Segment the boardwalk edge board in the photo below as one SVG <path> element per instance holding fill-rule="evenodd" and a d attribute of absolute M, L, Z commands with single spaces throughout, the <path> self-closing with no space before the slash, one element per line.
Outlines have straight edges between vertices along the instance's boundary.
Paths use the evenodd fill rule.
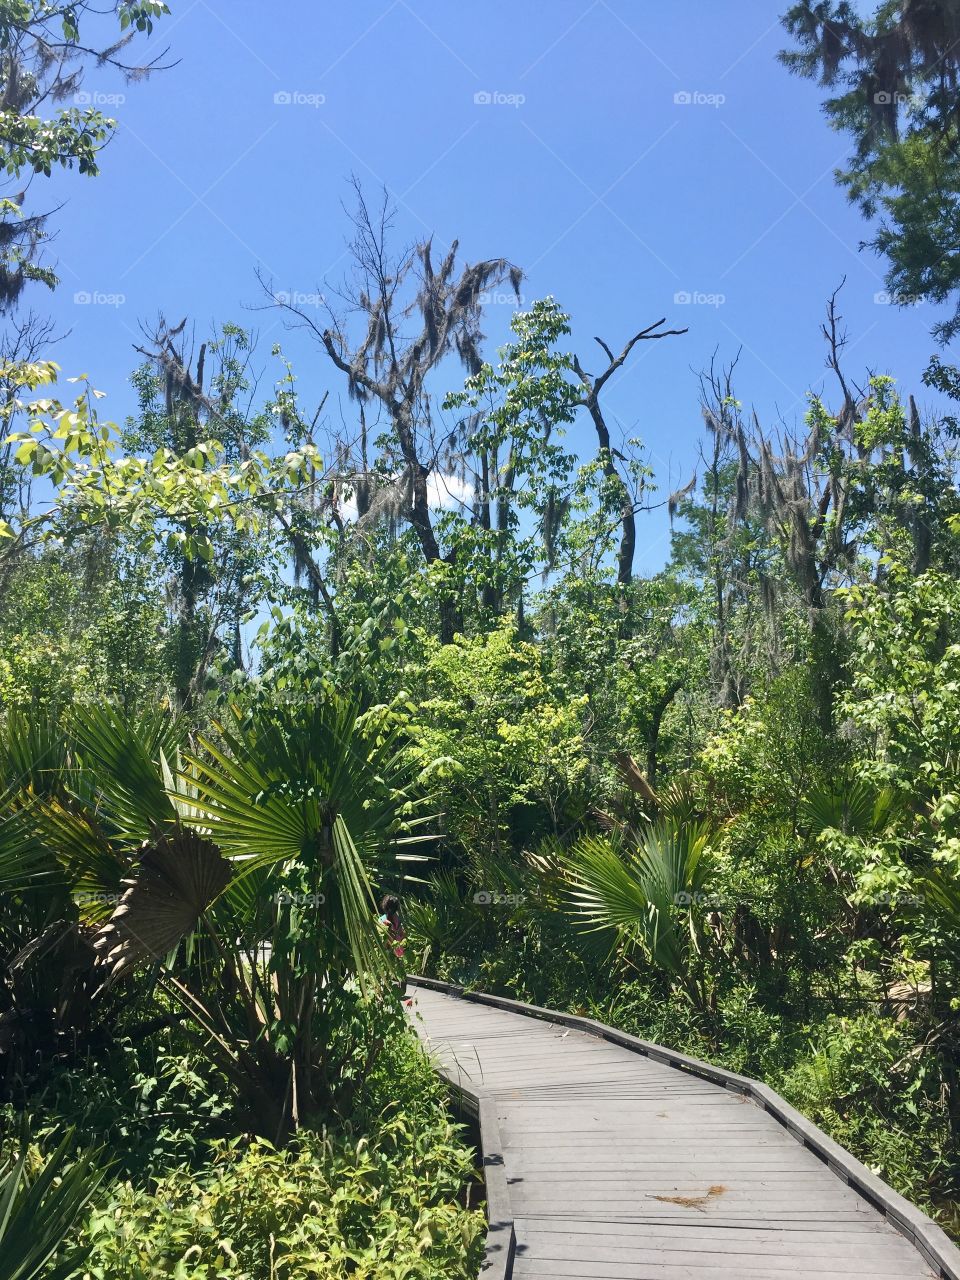
<path fill-rule="evenodd" d="M 834 1174 L 864 1198 L 909 1241 L 944 1280 L 960 1280 L 960 1251 L 934 1221 L 885 1183 L 783 1099 L 766 1084 L 641 1039 L 589 1018 L 547 1009 L 419 976 L 408 976 L 408 983 L 458 998 L 577 1029 L 747 1097 L 775 1118 L 796 1140 L 822 1160 Z M 454 1086 L 479 1116 L 487 1191 L 489 1226 L 483 1280 L 511 1280 L 515 1245 L 513 1215 L 502 1165 L 501 1144 L 495 1104 L 459 1085 Z M 453 1081 L 441 1072 L 452 1086 Z"/>
<path fill-rule="evenodd" d="M 508 1186 L 496 1102 L 473 1092 L 437 1065 L 436 1071 L 449 1088 L 457 1108 L 476 1117 L 479 1129 L 486 1201 L 487 1231 L 481 1274 L 482 1280 L 511 1280 L 516 1246 L 515 1224 Z M 408 977 L 408 984 L 427 985 L 427 979 Z"/>

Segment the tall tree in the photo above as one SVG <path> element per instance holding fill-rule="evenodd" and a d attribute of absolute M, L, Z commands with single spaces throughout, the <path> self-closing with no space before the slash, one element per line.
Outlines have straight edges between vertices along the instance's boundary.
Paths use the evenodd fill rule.
<path fill-rule="evenodd" d="M 351 337 L 348 320 L 332 312 L 324 326 L 305 308 L 285 299 L 277 302 L 315 335 L 327 357 L 345 378 L 348 396 L 359 405 L 361 430 L 356 443 L 344 441 L 360 516 L 375 513 L 398 515 L 413 531 L 427 566 L 453 566 L 457 556 L 457 545 L 443 546 L 438 536 L 431 502 L 437 480 L 458 464 L 460 441 L 436 422 L 430 377 L 449 356 L 455 355 L 471 375 L 481 368 L 481 314 L 485 292 L 509 280 L 515 291 L 520 287 L 521 271 L 501 257 L 458 268 L 456 240 L 437 265 L 431 238 L 394 257 L 389 244 L 393 212 L 385 194 L 378 209 L 371 209 L 358 183 L 352 249 L 354 280 L 340 292 L 344 303 L 361 318 L 362 332 Z M 368 413 L 385 417 L 389 432 L 376 467 L 371 465 L 366 427 Z M 459 605 L 453 592 L 446 592 L 441 607 L 440 631 L 444 642 L 450 642 L 460 625 Z"/>
<path fill-rule="evenodd" d="M 923 296 L 955 305 L 954 315 L 934 330 L 943 342 L 960 332 L 960 94 L 960 3 L 953 0 L 884 0 L 869 17 L 847 0 L 802 0 L 790 7 L 782 20 L 798 46 L 779 55 L 790 70 L 817 81 L 831 92 L 823 108 L 833 127 L 850 135 L 855 148 L 847 166 L 837 172 L 837 179 L 866 217 L 879 219 L 867 245 L 888 260 L 887 284 L 894 296 L 908 300 Z"/>
<path fill-rule="evenodd" d="M 97 175 L 100 152 L 113 134 L 115 123 L 94 106 L 92 96 L 81 89 L 88 66 L 110 67 L 131 82 L 164 65 L 165 49 L 145 63 L 128 62 L 125 54 L 139 33 L 150 34 L 155 19 L 169 11 L 163 0 L 118 0 L 104 9 L 87 0 L 65 5 L 44 0 L 0 0 L 0 143 L 7 180 L 6 193 L 0 196 L 0 313 L 14 306 L 29 281 L 38 281 L 52 287 L 58 282 L 54 270 L 40 260 L 50 212 L 25 213 L 23 208 L 30 181 L 37 175 L 50 176 L 54 168 L 76 169 L 82 174 Z M 88 27 L 102 27 L 102 16 L 110 11 L 117 17 L 119 35 L 89 43 Z M 43 115 L 50 105 L 70 101 L 74 104 Z"/>
<path fill-rule="evenodd" d="M 661 318 L 629 339 L 617 356 L 601 338 L 595 339 L 609 362 L 601 374 L 591 375 L 584 370 L 578 358 L 574 357 L 573 367 L 582 387 L 582 393 L 576 403 L 587 410 L 596 431 L 599 449 L 599 457 L 608 487 L 611 506 L 618 512 L 621 524 L 621 535 L 617 558 L 617 583 L 625 587 L 632 582 L 636 544 L 636 518 L 638 499 L 629 460 L 613 445 L 610 431 L 600 399 L 601 393 L 608 382 L 623 366 L 637 343 L 685 334 L 688 329 L 664 330 L 665 319 Z"/>

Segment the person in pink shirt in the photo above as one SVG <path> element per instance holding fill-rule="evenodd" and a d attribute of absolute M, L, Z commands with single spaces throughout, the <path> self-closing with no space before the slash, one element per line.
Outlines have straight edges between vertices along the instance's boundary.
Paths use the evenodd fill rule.
<path fill-rule="evenodd" d="M 381 913 L 379 917 L 379 922 L 386 930 L 395 955 L 400 959 L 404 957 L 405 943 L 405 931 L 401 922 L 399 900 L 394 896 L 389 894 L 384 896 L 380 904 Z M 399 985 L 400 995 L 404 994 L 406 987 L 406 980 L 401 978 Z"/>

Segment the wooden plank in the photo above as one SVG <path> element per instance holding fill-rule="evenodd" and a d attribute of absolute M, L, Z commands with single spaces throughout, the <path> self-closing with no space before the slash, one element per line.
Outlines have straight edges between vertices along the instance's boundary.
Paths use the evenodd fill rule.
<path fill-rule="evenodd" d="M 518 1255 L 513 1274 L 519 1280 L 636 1280 L 702 1280 L 705 1276 L 713 1280 L 738 1280 L 741 1276 L 748 1280 L 797 1280 L 798 1275 L 816 1274 L 822 1280 L 850 1280 L 850 1268 L 834 1270 L 799 1271 L 788 1259 L 779 1267 L 765 1264 L 759 1269 L 715 1262 L 705 1270 L 702 1261 L 691 1265 L 660 1261 L 612 1261 L 602 1256 L 587 1260 L 553 1259 L 534 1259 Z M 868 1263 L 853 1273 L 860 1277 L 886 1277 L 890 1280 L 914 1280 L 916 1273 L 905 1268 L 879 1269 Z"/>
<path fill-rule="evenodd" d="M 913 1247 L 896 1233 L 892 1235 L 880 1216 L 847 1224 L 814 1223 L 813 1227 L 804 1222 L 776 1226 L 739 1224 L 721 1232 L 703 1223 L 692 1222 L 651 1224 L 642 1217 L 610 1219 L 602 1213 L 594 1216 L 580 1215 L 571 1220 L 547 1215 L 516 1215 L 515 1222 L 539 1233 L 609 1234 L 611 1223 L 615 1222 L 618 1236 L 626 1240 L 638 1240 L 656 1237 L 671 1240 L 680 1240 L 708 1238 L 722 1248 L 722 1242 L 759 1241 L 792 1241 L 795 1248 L 806 1249 L 812 1239 L 830 1242 L 840 1239 L 860 1239 L 866 1235 L 882 1237 L 883 1242 L 893 1242 L 908 1249 Z"/>
<path fill-rule="evenodd" d="M 497 1167 L 493 1174 L 496 1224 L 490 1231 L 513 1242 L 485 1263 L 484 1275 L 542 1280 L 581 1277 L 585 1280 L 717 1280 L 779 1280 L 804 1275 L 847 1280 L 856 1275 L 912 1280 L 931 1277 L 930 1255 L 948 1280 L 960 1280 L 956 1251 L 937 1237 L 938 1228 L 898 1196 L 878 1201 L 874 1177 L 806 1122 L 762 1085 L 580 1019 L 502 1000 L 435 991 L 416 984 L 413 1024 L 445 1077 L 461 1085 L 481 1116 L 481 1131 L 496 1133 Z M 892 1215 L 897 1229 L 876 1208 L 877 1201 Z"/>
<path fill-rule="evenodd" d="M 838 1262 L 842 1259 L 872 1257 L 880 1259 L 896 1256 L 913 1261 L 913 1248 L 904 1239 L 892 1242 L 884 1232 L 873 1237 L 863 1232 L 817 1236 L 795 1234 L 786 1242 L 782 1231 L 740 1231 L 720 1232 L 702 1229 L 698 1234 L 691 1229 L 670 1235 L 667 1227 L 652 1228 L 645 1224 L 642 1236 L 632 1238 L 621 1230 L 613 1244 L 609 1242 L 609 1223 L 594 1224 L 603 1230 L 589 1234 L 578 1224 L 559 1224 L 550 1232 L 535 1219 L 516 1218 L 517 1249 L 522 1254 L 535 1245 L 540 1257 L 553 1257 L 558 1249 L 565 1251 L 558 1256 L 591 1256 L 602 1242 L 628 1256 L 636 1256 L 646 1251 L 655 1251 L 671 1258 L 675 1255 L 688 1262 L 703 1253 L 740 1259 L 783 1256 L 785 1243 L 794 1257 L 819 1258 Z"/>
<path fill-rule="evenodd" d="M 601 1262 L 648 1269 L 652 1266 L 692 1269 L 695 1275 L 739 1274 L 750 1277 L 798 1276 L 797 1259 L 774 1252 L 765 1254 L 713 1253 L 704 1250 L 662 1252 L 657 1246 L 634 1249 L 604 1242 L 596 1245 L 587 1252 L 569 1239 L 554 1236 L 547 1245 L 535 1239 L 517 1246 L 517 1263 L 535 1262 L 542 1269 L 544 1264 Z M 868 1253 L 858 1250 L 843 1254 L 809 1254 L 804 1257 L 801 1274 L 824 1276 L 842 1275 L 848 1280 L 854 1267 L 853 1275 L 889 1276 L 908 1279 L 916 1275 L 907 1245 L 907 1256 L 898 1258 L 878 1253 Z"/>

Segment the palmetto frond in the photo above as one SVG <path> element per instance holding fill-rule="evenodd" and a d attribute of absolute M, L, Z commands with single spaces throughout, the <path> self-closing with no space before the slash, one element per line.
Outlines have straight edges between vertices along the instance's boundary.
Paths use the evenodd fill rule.
<path fill-rule="evenodd" d="M 0 870 L 0 893 L 7 895 L 22 893 L 41 887 L 46 891 L 66 892 L 66 885 L 62 870 L 50 851 L 36 833 L 31 805 L 15 807 L 14 797 L 9 793 L 0 797 Z"/>
<path fill-rule="evenodd" d="M 146 844 L 141 852 L 135 878 L 124 881 L 125 891 L 118 905 L 95 939 L 94 946 L 113 981 L 143 960 L 161 961 L 196 928 L 204 911 L 217 899 L 231 879 L 231 866 L 212 842 L 189 828 L 182 828 Z"/>
<path fill-rule="evenodd" d="M 640 945 L 652 963 L 675 976 L 682 976 L 687 946 L 697 947 L 695 912 L 713 867 L 707 855 L 707 833 L 701 826 L 658 823 L 644 830 L 637 843 L 626 845 L 609 836 L 587 836 L 572 848 L 565 861 L 569 882 L 569 899 L 574 910 L 590 930 L 612 929 L 626 940 Z"/>
<path fill-rule="evenodd" d="M 603 836 L 585 836 L 571 849 L 566 863 L 570 879 L 570 898 L 577 912 L 591 929 L 636 930 L 639 921 L 645 921 L 649 913 L 650 901 L 636 864 L 622 853 L 613 839 Z"/>
<path fill-rule="evenodd" d="M 127 857 L 104 829 L 94 809 L 64 800 L 51 798 L 35 802 L 30 813 L 36 834 L 58 867 L 82 920 L 96 922 L 105 919 L 113 909 L 121 891 L 121 881 L 128 865 Z"/>
<path fill-rule="evenodd" d="M 435 872 L 426 883 L 430 896 L 426 899 L 412 899 L 406 903 L 405 912 L 408 935 L 416 948 L 419 971 L 425 972 L 432 957 L 441 956 L 456 949 L 469 936 L 475 933 L 482 923 L 481 909 L 473 900 L 472 892 L 465 891 L 464 883 L 449 869 Z"/>
<path fill-rule="evenodd" d="M 658 791 L 659 807 L 659 817 L 675 826 L 681 827 L 696 823 L 700 816 L 700 803 L 687 777 L 681 776 Z"/>
<path fill-rule="evenodd" d="M 409 857 L 403 844 L 426 821 L 408 787 L 406 770 L 393 736 L 374 715 L 361 716 L 354 704 L 332 694 L 314 706 L 258 709 L 254 714 L 235 710 L 232 723 L 218 726 L 218 739 L 203 738 L 197 755 L 186 753 L 197 812 L 210 836 L 232 862 L 236 880 L 230 899 L 238 903 L 242 878 L 272 863 L 300 869 L 319 904 L 318 920 L 329 950 L 345 949 L 362 983 L 366 974 L 383 972 L 389 957 L 377 927 L 374 887 L 388 863 Z"/>
<path fill-rule="evenodd" d="M 177 812 L 164 784 L 161 761 L 176 758 L 180 734 L 180 728 L 168 714 L 156 710 L 133 720 L 108 704 L 76 708 L 70 725 L 84 776 L 93 778 L 119 838 L 133 848 L 177 820 Z"/>
<path fill-rule="evenodd" d="M 815 836 L 829 829 L 835 829 L 846 835 L 866 837 L 880 832 L 895 818 L 899 804 L 899 798 L 891 788 L 876 789 L 866 782 L 855 780 L 824 785 L 810 790 L 801 805 L 801 818 Z"/>
<path fill-rule="evenodd" d="M 960 937 L 960 884 L 955 877 L 951 877 L 943 870 L 938 870 L 931 873 L 919 883 L 926 903 L 942 928 L 956 937 Z"/>
<path fill-rule="evenodd" d="M 11 708 L 5 713 L 3 731 L 0 735 L 0 788 L 14 794 L 18 792 L 43 795 L 59 789 L 68 764 L 69 750 L 61 722 L 51 713 L 28 714 Z"/>
<path fill-rule="evenodd" d="M 37 830 L 36 818 L 42 802 L 53 796 L 62 795 L 65 779 L 69 771 L 69 752 L 61 726 L 52 715 L 30 714 L 10 709 L 5 715 L 0 733 L 0 893 L 21 894 L 35 889 L 65 897 L 69 882 L 53 852 Z"/>
<path fill-rule="evenodd" d="M 412 816 L 415 803 L 407 792 L 405 767 L 392 735 L 384 735 L 347 700 L 331 695 L 316 706 L 304 709 L 284 707 L 248 714 L 234 708 L 234 722 L 218 726 L 218 741 L 201 738 L 201 754 L 184 756 L 192 768 L 197 810 L 216 833 L 217 842 L 234 856 L 259 860 L 296 859 L 310 852 L 319 835 L 335 814 L 345 821 L 358 848 L 383 855 L 391 841 L 425 821 Z"/>

